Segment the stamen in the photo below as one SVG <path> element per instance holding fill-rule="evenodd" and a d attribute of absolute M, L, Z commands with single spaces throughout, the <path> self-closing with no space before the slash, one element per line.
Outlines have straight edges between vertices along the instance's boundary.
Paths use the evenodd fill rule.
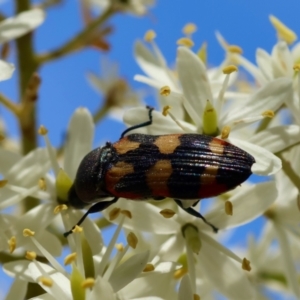
<path fill-rule="evenodd" d="M 74 229 L 71 231 L 74 233 L 79 233 L 83 232 L 83 228 L 77 225 L 75 225 Z"/>
<path fill-rule="evenodd" d="M 242 269 L 247 271 L 251 271 L 250 261 L 245 258 L 244 258 L 242 262 Z"/>
<path fill-rule="evenodd" d="M 228 201 L 226 201 L 225 204 L 225 213 L 228 215 L 233 215 L 233 207 L 232 202 Z"/>
<path fill-rule="evenodd" d="M 124 251 L 124 245 L 121 243 L 117 244 L 116 243 L 115 248 L 120 252 Z"/>
<path fill-rule="evenodd" d="M 182 125 L 174 116 L 171 112 L 170 114 L 170 111 L 171 107 L 169 106 L 165 106 L 163 109 L 162 115 L 163 114 L 165 116 L 169 115 L 174 122 L 185 132 L 189 132 L 190 131 L 182 126 Z"/>
<path fill-rule="evenodd" d="M 93 287 L 95 283 L 95 279 L 93 278 L 87 278 L 82 282 L 81 287 L 82 285 L 82 288 L 88 289 L 86 288 L 91 288 Z"/>
<path fill-rule="evenodd" d="M 269 17 L 270 21 L 274 27 L 277 32 L 278 38 L 283 40 L 289 44 L 292 44 L 297 38 L 297 36 L 295 32 L 290 29 L 277 18 L 275 16 L 271 15 Z"/>
<path fill-rule="evenodd" d="M 230 126 L 224 126 L 221 132 L 221 139 L 227 139 L 229 136 L 231 130 Z"/>
<path fill-rule="evenodd" d="M 201 300 L 199 295 L 198 294 L 194 294 L 193 296 L 193 300 Z"/>
<path fill-rule="evenodd" d="M 270 118 L 272 118 L 276 115 L 275 114 L 272 110 L 266 110 L 266 111 L 262 113 L 262 116 Z"/>
<path fill-rule="evenodd" d="M 165 218 L 171 218 L 177 213 L 170 209 L 164 209 L 160 211 L 160 214 Z"/>
<path fill-rule="evenodd" d="M 16 238 L 17 237 L 13 236 L 9 239 L 8 244 L 9 248 L 9 252 L 12 254 L 16 248 Z"/>
<path fill-rule="evenodd" d="M 128 210 L 121 210 L 120 213 L 124 215 L 130 219 L 132 219 L 132 215 L 130 211 Z"/>
<path fill-rule="evenodd" d="M 133 232 L 130 232 L 127 236 L 127 242 L 131 248 L 132 247 L 134 250 L 136 247 L 138 242 L 138 238 L 136 236 Z"/>
<path fill-rule="evenodd" d="M 177 280 L 181 279 L 184 275 L 188 273 L 188 269 L 186 268 L 181 268 L 175 271 L 173 276 L 175 280 Z"/>
<path fill-rule="evenodd" d="M 72 253 L 66 256 L 64 260 L 64 264 L 65 266 L 70 264 L 74 261 L 75 261 L 77 257 L 77 253 L 75 252 L 73 253 Z"/>
<path fill-rule="evenodd" d="M 293 68 L 296 72 L 300 71 L 300 63 L 298 63 L 294 65 Z"/>
<path fill-rule="evenodd" d="M 147 42 L 152 42 L 156 37 L 156 32 L 153 30 L 148 30 L 145 34 L 144 36 L 144 40 Z"/>
<path fill-rule="evenodd" d="M 234 72 L 238 71 L 238 68 L 234 65 L 230 65 L 225 67 L 224 67 L 222 71 L 223 71 L 224 74 L 232 74 L 230 73 Z"/>
<path fill-rule="evenodd" d="M 163 107 L 163 111 L 162 112 L 163 116 L 167 116 L 168 115 L 171 108 L 168 104 L 167 106 L 165 106 Z"/>
<path fill-rule="evenodd" d="M 155 270 L 155 268 L 153 264 L 148 263 L 143 270 L 143 272 L 150 272 Z"/>
<path fill-rule="evenodd" d="M 55 213 L 53 214 L 57 214 L 64 210 L 67 210 L 68 209 L 67 205 L 63 204 L 62 205 L 58 205 L 55 207 L 53 212 Z"/>
<path fill-rule="evenodd" d="M 243 52 L 242 48 L 240 46 L 234 45 L 228 45 L 227 49 L 228 51 L 228 52 L 236 54 L 242 54 Z"/>
<path fill-rule="evenodd" d="M 39 134 L 43 136 L 48 134 L 48 129 L 42 125 L 41 125 L 38 130 L 38 134 Z"/>
<path fill-rule="evenodd" d="M 182 31 L 185 35 L 189 36 L 193 34 L 193 33 L 197 31 L 197 26 L 193 23 L 188 23 L 183 27 Z"/>
<path fill-rule="evenodd" d="M 171 92 L 171 90 L 169 86 L 163 86 L 160 90 L 160 95 L 165 96 L 169 96 Z"/>
<path fill-rule="evenodd" d="M 116 219 L 119 215 L 121 211 L 121 209 L 119 208 L 113 208 L 109 213 L 109 220 L 112 221 Z"/>
<path fill-rule="evenodd" d="M 40 178 L 38 182 L 38 185 L 41 190 L 46 191 L 47 187 L 46 182 L 44 178 Z"/>
<path fill-rule="evenodd" d="M 44 286 L 51 287 L 53 286 L 53 280 L 51 278 L 42 276 L 43 277 L 41 277 L 38 279 Z"/>
<path fill-rule="evenodd" d="M 36 252 L 32 251 L 26 251 L 25 258 L 29 260 L 32 260 L 36 259 L 37 255 Z"/>
<path fill-rule="evenodd" d="M 189 47 L 187 48 L 190 48 L 194 46 L 194 42 L 189 38 L 185 37 L 178 39 L 176 43 L 177 43 L 177 45 Z"/>
<path fill-rule="evenodd" d="M 35 234 L 35 232 L 30 230 L 31 229 L 24 229 L 23 232 L 23 236 L 25 237 L 34 236 Z"/>

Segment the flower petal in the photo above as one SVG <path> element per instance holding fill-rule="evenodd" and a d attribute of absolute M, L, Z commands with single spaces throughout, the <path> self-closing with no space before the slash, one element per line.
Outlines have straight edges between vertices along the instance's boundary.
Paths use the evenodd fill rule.
<path fill-rule="evenodd" d="M 15 69 L 14 65 L 13 65 L 2 60 L 0 60 L 0 81 L 3 81 L 8 79 L 11 78 L 12 75 Z"/>
<path fill-rule="evenodd" d="M 194 294 L 192 290 L 192 286 L 189 275 L 187 273 L 182 279 L 179 286 L 178 295 L 178 300 L 182 300 L 193 299 L 193 296 Z"/>
<path fill-rule="evenodd" d="M 110 300 L 114 300 L 117 298 L 114 296 L 114 292 L 110 284 L 106 280 L 99 276 L 98 276 L 95 283 L 92 291 L 87 300 L 97 300 L 101 299 Z"/>

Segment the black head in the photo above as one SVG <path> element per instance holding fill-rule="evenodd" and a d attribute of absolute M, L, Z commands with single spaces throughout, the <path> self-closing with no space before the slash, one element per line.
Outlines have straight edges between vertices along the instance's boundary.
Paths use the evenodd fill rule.
<path fill-rule="evenodd" d="M 97 148 L 86 155 L 81 162 L 78 168 L 75 180 L 69 192 L 69 204 L 76 208 L 82 208 L 88 204 L 97 202 L 97 199 L 109 196 L 105 190 L 104 177 L 108 166 L 110 162 L 111 154 L 111 145 L 107 144 L 104 148 Z"/>

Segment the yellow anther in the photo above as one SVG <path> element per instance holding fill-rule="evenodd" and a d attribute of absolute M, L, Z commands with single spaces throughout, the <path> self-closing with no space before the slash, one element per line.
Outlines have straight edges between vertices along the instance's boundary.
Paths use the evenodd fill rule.
<path fill-rule="evenodd" d="M 244 258 L 242 262 L 242 269 L 247 271 L 251 271 L 250 261 L 245 258 Z"/>
<path fill-rule="evenodd" d="M 121 209 L 119 208 L 113 208 L 109 213 L 109 220 L 112 221 L 116 219 L 119 215 L 121 211 Z"/>
<path fill-rule="evenodd" d="M 277 18 L 275 16 L 271 15 L 269 17 L 270 21 L 274 27 L 277 32 L 278 37 L 283 40 L 287 42 L 288 44 L 292 44 L 297 38 L 297 36 L 294 31 L 293 31 L 290 29 Z"/>
<path fill-rule="evenodd" d="M 27 251 L 25 255 L 25 258 L 29 260 L 33 260 L 36 259 L 37 254 L 35 253 L 37 252 L 31 251 Z"/>
<path fill-rule="evenodd" d="M 230 126 L 224 126 L 221 132 L 221 139 L 227 139 L 229 135 L 231 130 Z"/>
<path fill-rule="evenodd" d="M 164 116 L 167 116 L 171 108 L 171 107 L 167 105 L 168 106 L 164 106 L 162 113 Z"/>
<path fill-rule="evenodd" d="M 163 86 L 160 90 L 160 95 L 165 96 L 169 96 L 171 92 L 171 90 L 169 86 Z"/>
<path fill-rule="evenodd" d="M 193 23 L 188 23 L 183 27 L 182 32 L 186 35 L 190 35 L 197 31 L 197 26 Z"/>
<path fill-rule="evenodd" d="M 128 210 L 121 210 L 121 212 L 120 213 L 124 215 L 130 219 L 132 219 L 132 215 L 130 211 Z"/>
<path fill-rule="evenodd" d="M 298 72 L 299 70 L 300 72 L 300 63 L 298 63 L 293 66 L 294 71 Z"/>
<path fill-rule="evenodd" d="M 63 204 L 62 205 L 58 205 L 55 207 L 53 212 L 55 213 L 53 214 L 57 214 L 64 210 L 67 210 L 68 209 L 67 205 Z"/>
<path fill-rule="evenodd" d="M 74 229 L 71 231 L 74 233 L 81 233 L 83 230 L 83 228 L 77 225 L 75 225 Z"/>
<path fill-rule="evenodd" d="M 8 240 L 9 252 L 12 253 L 13 253 L 16 248 L 16 238 L 17 237 L 13 236 Z"/>
<path fill-rule="evenodd" d="M 124 247 L 122 243 L 118 243 L 120 244 L 116 244 L 115 247 L 119 252 L 120 252 L 124 251 Z"/>
<path fill-rule="evenodd" d="M 155 270 L 155 268 L 153 264 L 148 263 L 143 270 L 143 272 L 150 272 Z"/>
<path fill-rule="evenodd" d="M 190 38 L 184 37 L 177 40 L 177 45 L 185 46 L 190 48 L 194 46 L 194 43 Z"/>
<path fill-rule="evenodd" d="M 65 257 L 64 261 L 64 265 L 68 265 L 72 263 L 72 262 L 76 260 L 77 256 L 77 254 L 78 253 L 74 252 L 70 254 Z"/>
<path fill-rule="evenodd" d="M 23 231 L 23 235 L 24 237 L 33 236 L 35 235 L 35 232 L 30 230 L 31 229 L 24 229 Z"/>
<path fill-rule="evenodd" d="M 48 132 L 49 131 L 45 128 L 47 127 L 45 127 L 42 125 L 41 125 L 38 130 L 38 134 L 42 135 L 46 135 Z"/>
<path fill-rule="evenodd" d="M 147 42 L 151 42 L 156 38 L 156 34 L 154 30 L 148 30 L 145 34 L 144 36 L 144 40 Z"/>
<path fill-rule="evenodd" d="M 38 185 L 41 190 L 46 191 L 47 187 L 46 182 L 44 178 L 40 178 L 38 182 Z"/>
<path fill-rule="evenodd" d="M 233 207 L 232 202 L 228 201 L 226 201 L 225 204 L 225 213 L 228 215 L 233 215 Z"/>
<path fill-rule="evenodd" d="M 175 271 L 173 276 L 175 280 L 177 280 L 181 279 L 184 275 L 188 273 L 188 269 L 186 268 L 181 268 Z"/>
<path fill-rule="evenodd" d="M 273 118 L 275 115 L 273 111 L 271 110 L 266 110 L 266 111 L 262 113 L 262 116 L 270 118 Z"/>
<path fill-rule="evenodd" d="M 8 180 L 0 180 L 0 188 L 4 187 L 8 182 Z"/>
<path fill-rule="evenodd" d="M 171 218 L 177 213 L 170 209 L 164 209 L 160 211 L 160 214 L 165 218 Z"/>
<path fill-rule="evenodd" d="M 227 48 L 228 52 L 233 53 L 240 54 L 244 53 L 243 52 L 242 48 L 236 45 L 229 45 Z"/>
<path fill-rule="evenodd" d="M 200 296 L 198 294 L 194 294 L 193 296 L 193 300 L 201 300 Z"/>
<path fill-rule="evenodd" d="M 42 276 L 43 277 L 41 277 L 38 279 L 44 286 L 51 287 L 53 286 L 53 280 L 51 278 Z"/>
<path fill-rule="evenodd" d="M 136 236 L 133 232 L 130 232 L 127 236 L 127 241 L 128 245 L 134 249 L 136 248 L 138 242 L 138 238 Z"/>
<path fill-rule="evenodd" d="M 91 288 L 93 287 L 95 283 L 95 279 L 93 278 L 86 278 L 81 284 L 82 288 L 88 289 L 86 288 Z"/>
<path fill-rule="evenodd" d="M 234 72 L 238 71 L 238 68 L 234 65 L 230 65 L 225 67 L 224 67 L 222 71 L 223 71 L 224 74 L 232 74 L 230 73 Z"/>

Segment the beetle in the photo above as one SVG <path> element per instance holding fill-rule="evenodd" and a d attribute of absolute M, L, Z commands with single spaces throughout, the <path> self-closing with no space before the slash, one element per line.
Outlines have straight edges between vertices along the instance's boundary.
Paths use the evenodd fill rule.
<path fill-rule="evenodd" d="M 105 146 L 94 149 L 84 157 L 78 168 L 75 180 L 69 192 L 68 198 L 69 204 L 75 208 L 81 209 L 88 205 L 93 204 L 79 221 L 77 225 L 82 223 L 88 214 L 101 211 L 113 204 L 121 197 L 133 200 L 145 200 L 149 199 L 162 200 L 167 197 L 173 198 L 178 205 L 188 213 L 199 218 L 212 227 L 214 233 L 219 230 L 198 212 L 191 207 L 185 207 L 182 203 L 186 200 L 194 199 L 196 203 L 201 199 L 217 196 L 236 187 L 246 180 L 252 174 L 251 167 L 255 161 L 253 157 L 243 150 L 223 140 L 210 136 L 198 134 L 181 134 L 151 135 L 135 133 L 125 135 L 135 129 L 151 125 L 153 121 L 152 116 L 153 108 L 149 108 L 148 121 L 131 127 L 125 130 L 118 141 L 114 143 L 107 142 Z M 110 201 L 100 200 L 108 197 L 113 197 Z M 72 231 L 72 229 L 63 235 L 68 236 Z"/>

